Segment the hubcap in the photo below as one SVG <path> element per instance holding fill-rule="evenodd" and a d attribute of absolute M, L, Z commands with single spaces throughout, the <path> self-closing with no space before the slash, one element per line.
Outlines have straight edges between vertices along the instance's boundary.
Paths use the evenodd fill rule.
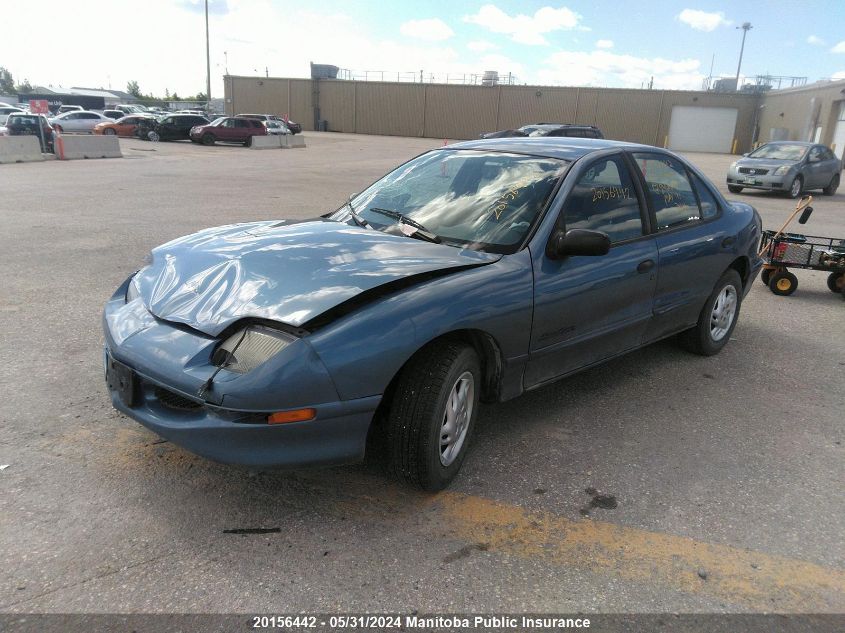
<path fill-rule="evenodd" d="M 474 378 L 471 372 L 466 371 L 459 377 L 453 386 L 448 397 L 440 431 L 440 462 L 445 467 L 451 465 L 459 454 L 466 437 L 473 411 L 474 395 Z"/>
<path fill-rule="evenodd" d="M 801 184 L 800 180 L 796 178 L 792 184 L 791 193 L 795 198 L 800 192 L 801 188 Z"/>
<path fill-rule="evenodd" d="M 776 285 L 779 290 L 784 291 L 788 290 L 791 286 L 791 282 L 787 279 L 786 278 L 782 278 L 777 281 Z"/>
<path fill-rule="evenodd" d="M 710 320 L 710 333 L 712 341 L 720 341 L 726 336 L 735 318 L 737 306 L 737 293 L 734 285 L 728 285 L 722 289 L 718 295 L 713 307 Z"/>

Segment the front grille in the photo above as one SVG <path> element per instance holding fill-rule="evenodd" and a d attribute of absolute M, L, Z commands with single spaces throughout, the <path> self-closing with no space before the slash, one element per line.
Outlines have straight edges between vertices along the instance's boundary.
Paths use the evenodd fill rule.
<path fill-rule="evenodd" d="M 183 410 L 194 410 L 200 408 L 202 405 L 170 391 L 160 387 L 155 387 L 155 397 L 165 406 L 172 409 Z"/>
<path fill-rule="evenodd" d="M 768 173 L 768 169 L 749 168 L 745 167 L 741 167 L 737 170 L 742 174 L 755 175 L 764 175 Z"/>

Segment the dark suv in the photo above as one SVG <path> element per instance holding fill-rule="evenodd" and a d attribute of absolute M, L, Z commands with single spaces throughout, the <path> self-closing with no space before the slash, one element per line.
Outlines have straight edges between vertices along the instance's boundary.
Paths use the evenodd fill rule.
<path fill-rule="evenodd" d="M 203 116 L 187 114 L 171 114 L 156 119 L 152 118 L 139 120 L 136 130 L 136 136 L 142 139 L 154 141 L 179 140 L 189 140 L 192 127 L 206 125 L 210 122 Z"/>
<path fill-rule="evenodd" d="M 42 128 L 44 141 L 42 147 L 43 152 L 53 152 L 53 128 L 45 116 L 43 115 L 24 113 L 13 113 L 8 116 L 5 126 L 7 129 L 7 134 L 11 136 L 28 135 L 33 135 L 41 139 L 41 135 L 39 132 L 39 119 Z"/>
<path fill-rule="evenodd" d="M 489 133 L 480 136 L 486 139 L 492 138 L 540 136 L 563 137 L 596 138 L 601 139 L 605 137 L 597 126 L 585 125 L 550 123 L 536 123 L 525 125 L 517 129 L 512 129 Z"/>

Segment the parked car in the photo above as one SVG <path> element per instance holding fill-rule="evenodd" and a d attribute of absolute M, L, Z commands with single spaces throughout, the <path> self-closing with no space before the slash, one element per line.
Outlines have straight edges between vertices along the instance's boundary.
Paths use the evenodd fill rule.
<path fill-rule="evenodd" d="M 525 125 L 519 128 L 483 134 L 480 137 L 485 139 L 535 136 L 553 136 L 592 138 L 605 138 L 598 127 L 589 125 L 558 124 L 556 123 L 537 123 Z"/>
<path fill-rule="evenodd" d="M 69 105 L 62 105 L 57 109 L 56 114 L 62 114 L 68 112 L 84 111 L 84 107 L 77 105 L 73 105 L 67 104 Z"/>
<path fill-rule="evenodd" d="M 24 111 L 19 108 L 12 106 L 0 105 L 0 125 L 5 125 L 8 115 L 14 113 L 24 113 Z"/>
<path fill-rule="evenodd" d="M 193 127 L 200 125 L 206 125 L 210 122 L 203 116 L 187 114 L 170 114 L 162 117 L 139 120 L 136 130 L 136 136 L 143 139 L 153 141 L 186 140 L 190 139 L 190 132 Z"/>
<path fill-rule="evenodd" d="M 133 105 L 119 104 L 113 106 L 112 109 L 117 110 L 121 112 L 125 115 L 136 114 L 144 114 L 148 111 L 145 106 L 137 105 Z"/>
<path fill-rule="evenodd" d="M 115 121 L 97 123 L 93 130 L 93 134 L 116 135 L 123 137 L 135 137 L 138 124 L 141 120 L 154 118 L 150 115 L 144 114 L 123 115 Z"/>
<path fill-rule="evenodd" d="M 253 136 L 264 136 L 268 133 L 263 123 L 259 120 L 240 117 L 221 117 L 208 124 L 195 126 L 190 131 L 190 139 L 194 142 L 200 142 L 205 145 L 212 145 L 216 142 L 242 143 L 246 146 L 251 146 Z"/>
<path fill-rule="evenodd" d="M 51 118 L 50 122 L 57 131 L 63 133 L 92 133 L 95 126 L 100 123 L 113 121 L 111 119 L 97 112 L 89 111 L 69 111 Z"/>
<path fill-rule="evenodd" d="M 797 198 L 804 192 L 816 189 L 822 189 L 825 195 L 834 195 L 840 183 L 840 175 L 843 165 L 830 148 L 822 145 L 806 142 L 788 141 L 777 141 L 764 144 L 730 165 L 727 176 L 728 189 L 732 193 L 739 193 L 745 188 L 786 193 L 792 198 Z"/>
<path fill-rule="evenodd" d="M 45 115 L 24 113 L 10 113 L 3 127 L 2 135 L 7 136 L 36 135 L 41 143 L 41 137 L 43 132 L 42 152 L 53 152 L 53 128 Z M 41 127 L 41 132 L 39 132 L 39 122 Z"/>
<path fill-rule="evenodd" d="M 691 163 L 661 148 L 609 141 L 535 138 L 464 142 L 429 151 L 403 164 L 330 213 L 310 221 L 264 221 L 207 229 L 154 248 L 143 268 L 123 282 L 104 306 L 105 370 L 113 406 L 165 438 L 207 458 L 256 467 L 322 465 L 357 461 L 383 441 L 389 468 L 401 478 L 431 491 L 445 487 L 460 469 L 472 436 L 480 401 L 503 401 L 605 360 L 675 334 L 687 349 L 702 355 L 715 355 L 730 341 L 743 299 L 760 269 L 761 219 L 752 206 L 726 200 Z"/>
<path fill-rule="evenodd" d="M 120 110 L 110 109 L 105 109 L 102 114 L 107 117 L 111 119 L 116 120 L 126 116 L 126 114 Z"/>
<path fill-rule="evenodd" d="M 274 120 L 267 120 L 262 122 L 266 128 L 268 134 L 277 135 L 290 135 L 291 131 L 283 122 Z"/>
<path fill-rule="evenodd" d="M 301 125 L 290 120 L 286 120 L 283 118 L 276 115 L 268 114 L 239 114 L 236 116 L 261 120 L 262 121 L 274 120 L 283 123 L 289 129 L 291 134 L 301 133 L 302 129 Z"/>

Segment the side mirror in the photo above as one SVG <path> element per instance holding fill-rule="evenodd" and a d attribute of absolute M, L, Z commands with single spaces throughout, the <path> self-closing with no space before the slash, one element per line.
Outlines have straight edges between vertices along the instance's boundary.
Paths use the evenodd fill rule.
<path fill-rule="evenodd" d="M 750 154 L 748 153 L 743 153 L 742 156 L 744 157 L 746 157 Z"/>
<path fill-rule="evenodd" d="M 551 259 L 562 259 L 568 256 L 599 256 L 607 254 L 610 248 L 610 237 L 605 233 L 598 231 L 583 229 L 572 229 L 564 233 L 562 230 L 556 230 L 551 237 L 546 248 L 546 255 Z"/>

